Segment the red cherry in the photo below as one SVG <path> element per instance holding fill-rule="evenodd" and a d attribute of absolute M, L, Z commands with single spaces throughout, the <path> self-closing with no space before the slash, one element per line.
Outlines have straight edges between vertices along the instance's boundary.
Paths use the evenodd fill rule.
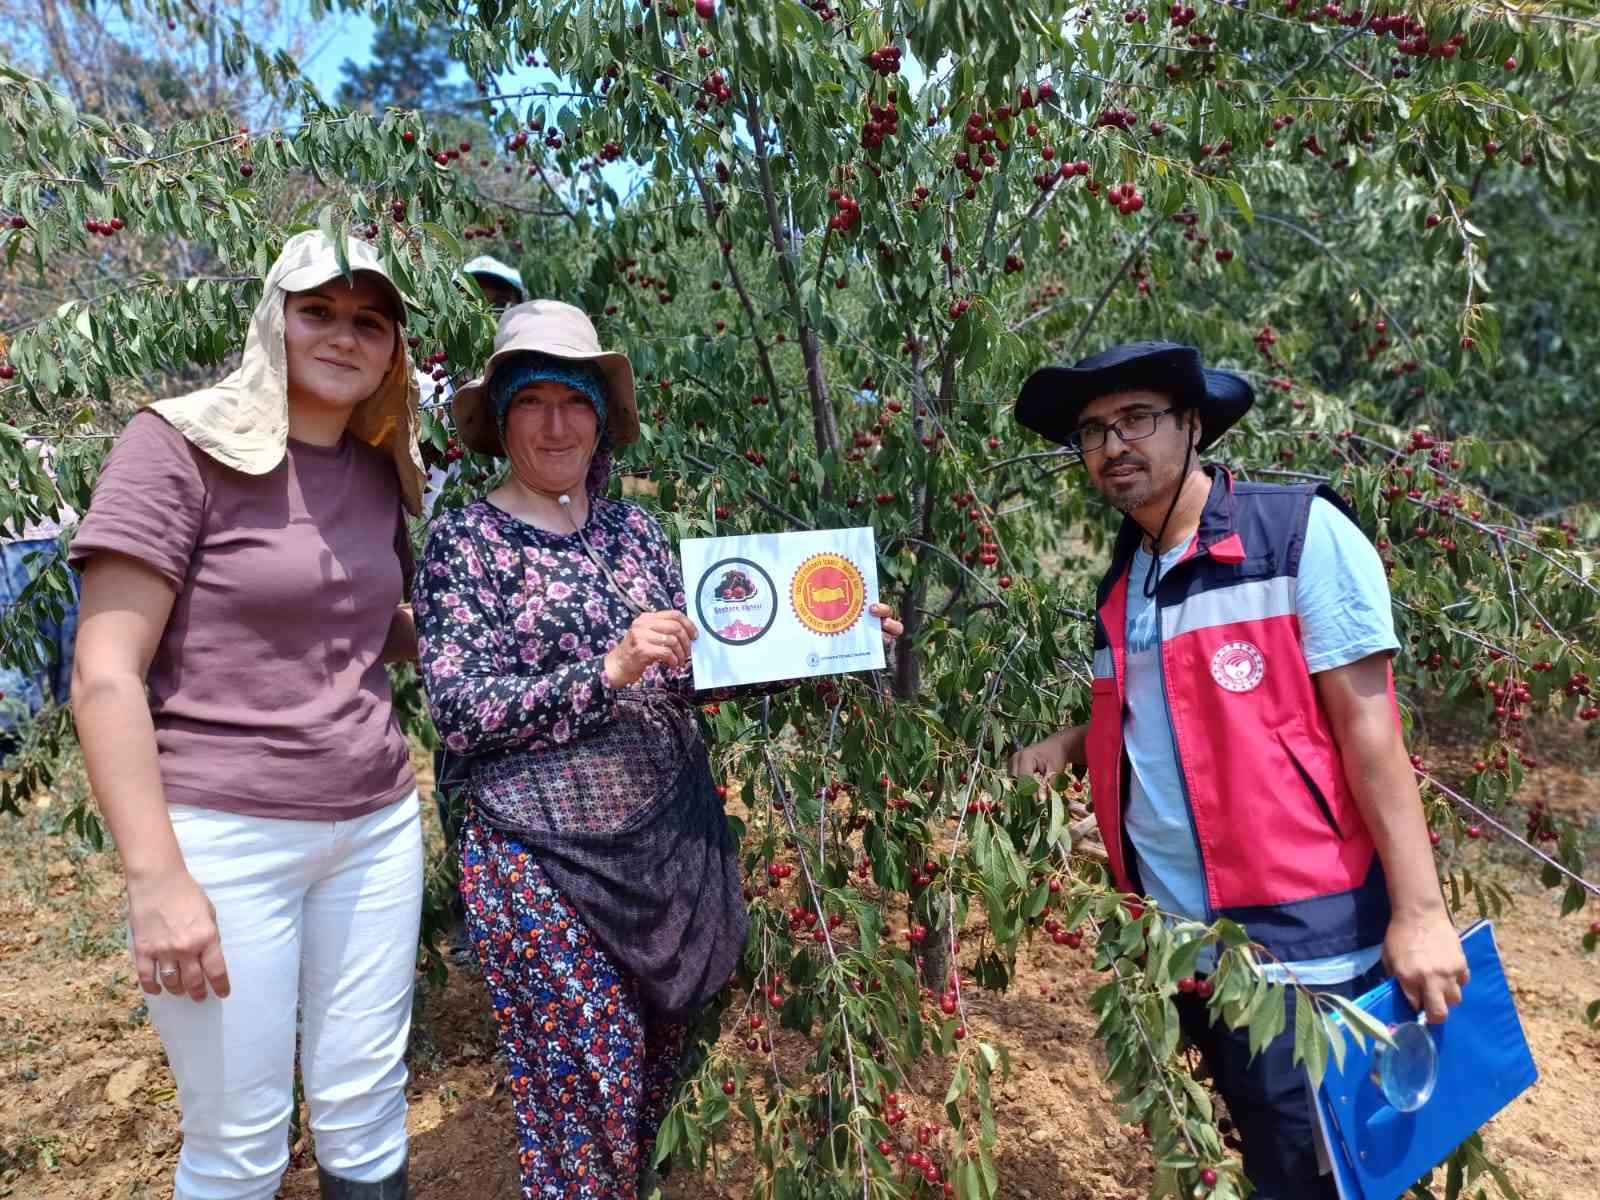
<path fill-rule="evenodd" d="M 1195 994 L 1200 1000 L 1208 999 L 1212 994 L 1214 989 L 1212 982 L 1208 979 L 1198 979 L 1195 984 Z"/>
<path fill-rule="evenodd" d="M 1009 575 L 1003 575 L 997 580 L 998 584 L 1001 589 L 1008 589 L 1012 586 L 1013 580 Z"/>
<path fill-rule="evenodd" d="M 1201 1171 L 1201 1179 L 1203 1184 L 1207 1187 L 1212 1187 L 1218 1182 L 1218 1174 L 1214 1169 L 1207 1167 Z"/>
<path fill-rule="evenodd" d="M 16 368 L 11 363 L 0 364 L 0 381 L 5 381 L 9 382 L 15 378 L 17 374 Z"/>
<path fill-rule="evenodd" d="M 248 178 L 252 176 L 254 171 L 253 164 L 247 161 L 241 164 L 239 168 L 241 176 Z"/>
<path fill-rule="evenodd" d="M 1482 830 L 1480 826 L 1476 825 L 1467 826 L 1466 832 L 1467 836 L 1472 839 L 1479 839 L 1482 835 Z"/>
<path fill-rule="evenodd" d="M 715 5 L 714 0 L 695 0 L 694 6 L 697 16 L 703 20 L 709 20 L 715 15 Z"/>
<path fill-rule="evenodd" d="M 736 1084 L 734 1080 L 730 1078 L 724 1081 L 722 1088 L 724 1094 L 731 1097 L 736 1093 Z"/>
<path fill-rule="evenodd" d="M 1177 986 L 1180 993 L 1187 994 L 1191 994 L 1195 992 L 1197 985 L 1197 981 L 1191 976 L 1187 976 L 1179 979 Z"/>
<path fill-rule="evenodd" d="M 955 1040 L 960 1041 L 965 1039 L 967 1035 L 967 1028 L 963 1025 L 958 1025 L 953 1032 L 953 1036 Z"/>

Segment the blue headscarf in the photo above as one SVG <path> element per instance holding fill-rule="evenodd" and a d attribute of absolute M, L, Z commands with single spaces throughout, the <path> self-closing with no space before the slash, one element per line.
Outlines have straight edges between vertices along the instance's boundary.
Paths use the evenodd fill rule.
<path fill-rule="evenodd" d="M 603 375 L 593 363 L 566 360 L 532 351 L 525 351 L 508 357 L 498 365 L 490 384 L 489 397 L 495 419 L 503 443 L 510 405 L 517 393 L 529 385 L 549 381 L 569 386 L 589 399 L 595 410 L 599 427 L 603 432 L 606 428 L 606 387 Z M 609 438 L 602 435 L 601 446 L 609 445 Z"/>

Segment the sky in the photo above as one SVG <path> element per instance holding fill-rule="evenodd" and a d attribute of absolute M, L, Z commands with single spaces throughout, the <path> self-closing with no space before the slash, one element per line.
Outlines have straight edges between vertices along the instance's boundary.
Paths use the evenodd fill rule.
<path fill-rule="evenodd" d="M 327 19 L 306 54 L 300 59 L 300 66 L 329 100 L 342 80 L 341 66 L 347 59 L 364 66 L 370 59 L 370 50 L 375 31 L 374 23 L 364 15 L 350 15 Z M 508 92 L 552 81 L 554 77 L 548 70 L 521 68 L 500 77 Z M 467 75 L 458 68 L 455 75 L 464 82 Z"/>

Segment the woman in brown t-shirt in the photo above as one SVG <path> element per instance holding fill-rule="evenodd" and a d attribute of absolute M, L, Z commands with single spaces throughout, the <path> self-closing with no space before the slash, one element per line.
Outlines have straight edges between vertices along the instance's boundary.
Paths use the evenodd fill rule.
<path fill-rule="evenodd" d="M 412 565 L 404 510 L 419 511 L 421 473 L 414 442 L 416 391 L 401 332 L 405 304 L 370 246 L 347 243 L 348 278 L 323 234 L 293 237 L 268 275 L 239 369 L 211 389 L 159 403 L 133 417 L 108 459 L 70 553 L 84 580 L 72 699 L 92 786 L 121 854 L 128 890 L 133 960 L 178 1083 L 184 1135 L 175 1196 L 268 1200 L 286 1168 L 298 1010 L 302 1068 L 325 1197 L 384 1200 L 405 1195 L 405 1064 L 422 885 L 421 829 L 406 744 L 394 718 L 385 662 L 415 657 L 415 630 L 404 602 Z"/>

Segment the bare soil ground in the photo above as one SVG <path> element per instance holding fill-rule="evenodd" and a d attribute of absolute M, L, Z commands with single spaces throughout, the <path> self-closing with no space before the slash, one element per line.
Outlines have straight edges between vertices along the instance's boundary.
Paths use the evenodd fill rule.
<path fill-rule="evenodd" d="M 120 878 L 114 853 L 94 854 L 70 835 L 49 832 L 62 804 L 56 799 L 19 821 L 0 822 L 0 1197 L 138 1200 L 168 1196 L 180 1141 L 174 1087 L 123 947 Z M 975 1000 L 974 1035 L 1003 1042 L 1012 1050 L 1013 1076 L 999 1091 L 1001 1195 L 1011 1200 L 1134 1200 L 1149 1182 L 1148 1151 L 1138 1130 L 1118 1124 L 1101 1079 L 1102 1061 L 1083 999 L 1099 981 L 1081 953 L 1041 941 L 1026 953 L 1012 991 Z M 1513 891 L 1517 904 L 1498 921 L 1500 946 L 1542 1078 L 1490 1125 L 1485 1138 L 1527 1200 L 1600 1200 L 1600 1031 L 1586 1026 L 1582 1010 L 1600 994 L 1600 962 L 1578 944 L 1596 909 L 1559 922 L 1553 894 L 1542 892 L 1505 844 L 1471 843 L 1461 851 L 1476 869 L 1491 871 Z M 414 1195 L 423 1200 L 513 1200 L 517 1195 L 514 1127 L 479 980 L 457 971 L 445 988 L 419 992 L 410 1089 Z M 1562 731 L 1540 749 L 1551 761 L 1536 785 L 1553 809 L 1587 823 L 1592 844 L 1600 834 L 1600 769 L 1588 745 Z M 754 1162 L 735 1134 L 712 1177 L 675 1176 L 667 1191 L 671 1198 L 748 1195 Z M 316 1196 L 315 1170 L 302 1143 L 281 1194 L 297 1200 Z M 909 1102 L 913 1120 L 932 1117 L 947 1081 L 935 1066 Z M 1447 770 L 1462 754 L 1442 749 L 1432 756 Z"/>

